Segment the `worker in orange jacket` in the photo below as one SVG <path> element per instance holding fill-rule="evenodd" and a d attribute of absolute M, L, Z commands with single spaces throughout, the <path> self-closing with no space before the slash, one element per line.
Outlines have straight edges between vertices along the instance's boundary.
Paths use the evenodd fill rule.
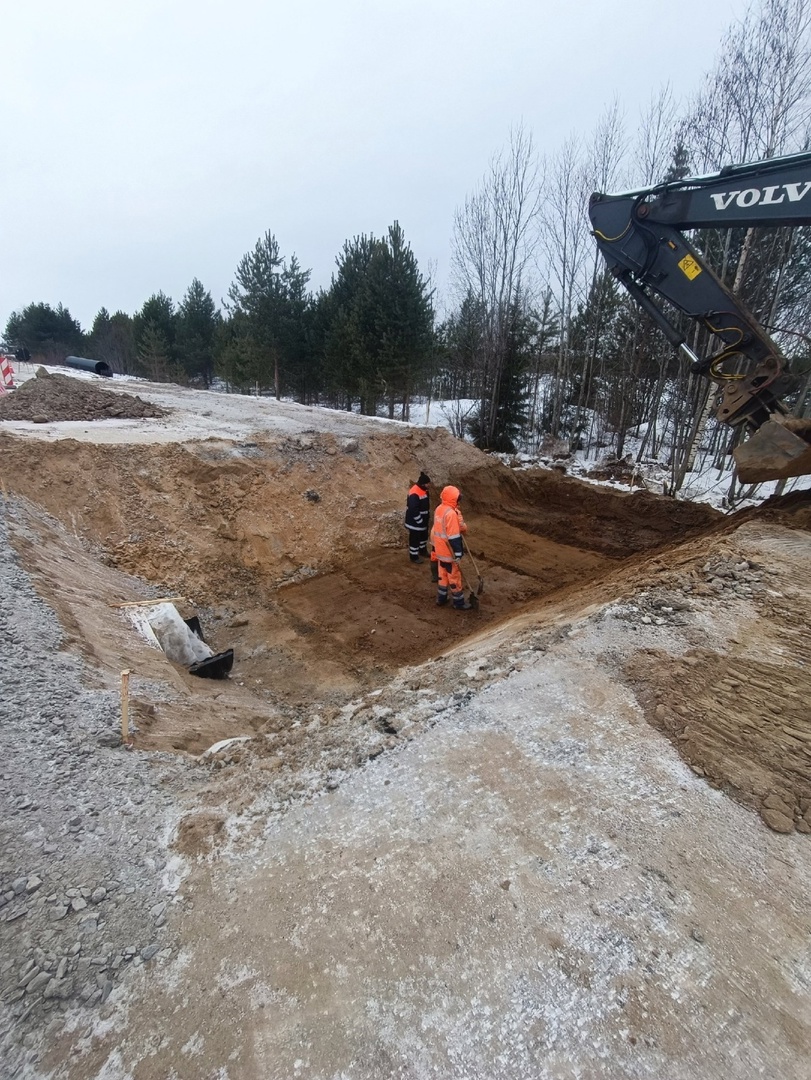
<path fill-rule="evenodd" d="M 434 554 L 438 563 L 438 589 L 436 602 L 438 606 L 446 606 L 450 595 L 455 610 L 470 610 L 470 605 L 465 602 L 463 582 L 459 563 L 463 555 L 462 535 L 468 531 L 459 507 L 461 496 L 459 489 L 453 486 L 447 486 L 441 491 L 440 504 L 435 511 L 431 539 Z"/>

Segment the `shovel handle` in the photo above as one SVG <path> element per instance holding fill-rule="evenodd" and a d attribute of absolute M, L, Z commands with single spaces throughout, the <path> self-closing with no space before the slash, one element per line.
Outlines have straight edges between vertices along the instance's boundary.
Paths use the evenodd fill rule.
<path fill-rule="evenodd" d="M 483 590 L 483 579 L 470 549 L 463 535 L 462 536 L 462 541 L 464 549 L 470 558 L 479 581 L 479 586 L 478 591 L 480 594 Z"/>
<path fill-rule="evenodd" d="M 463 546 L 466 552 L 469 556 L 476 572 L 478 576 L 482 576 L 479 573 L 478 567 L 467 542 L 465 539 L 464 535 L 461 537 Z"/>

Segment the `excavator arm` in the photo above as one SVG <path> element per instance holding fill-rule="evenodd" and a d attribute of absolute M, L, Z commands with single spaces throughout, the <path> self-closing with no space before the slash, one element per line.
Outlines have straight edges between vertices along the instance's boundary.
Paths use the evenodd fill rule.
<path fill-rule="evenodd" d="M 695 228 L 811 225 L 811 153 L 730 167 L 710 176 L 685 179 L 619 195 L 593 194 L 588 208 L 595 238 L 609 268 L 671 342 L 689 357 L 693 371 L 709 376 L 718 387 L 715 411 L 718 418 L 734 427 L 743 427 L 750 437 L 733 451 L 740 479 L 748 483 L 811 474 L 811 423 L 792 420 L 782 398 L 798 385 L 778 347 L 754 317 L 713 272 L 683 233 Z M 698 357 L 688 345 L 684 334 L 664 311 L 662 299 L 684 313 L 712 334 L 716 345 L 705 357 Z"/>

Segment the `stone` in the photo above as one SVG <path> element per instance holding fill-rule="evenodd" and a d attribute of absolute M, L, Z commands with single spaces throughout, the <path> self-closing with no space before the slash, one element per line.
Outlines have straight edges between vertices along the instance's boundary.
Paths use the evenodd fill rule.
<path fill-rule="evenodd" d="M 141 950 L 140 956 L 143 961 L 150 961 L 160 950 L 160 946 L 156 944 L 152 944 L 147 946 Z"/>
<path fill-rule="evenodd" d="M 776 832 L 785 834 L 793 832 L 794 824 L 792 816 L 781 813 L 777 810 L 764 807 L 760 811 L 762 819 L 769 828 Z"/>
<path fill-rule="evenodd" d="M 64 1000 L 70 997 L 73 992 L 73 980 L 52 978 L 46 987 L 44 991 L 43 997 L 47 999 L 55 999 Z"/>
<path fill-rule="evenodd" d="M 773 793 L 764 798 L 762 806 L 766 809 L 773 810 L 784 816 L 793 817 L 793 809 L 788 803 L 777 795 Z"/>
<path fill-rule="evenodd" d="M 46 971 L 41 971 L 27 984 L 26 991 L 27 994 L 33 994 L 37 993 L 47 985 L 51 979 L 51 975 Z"/>

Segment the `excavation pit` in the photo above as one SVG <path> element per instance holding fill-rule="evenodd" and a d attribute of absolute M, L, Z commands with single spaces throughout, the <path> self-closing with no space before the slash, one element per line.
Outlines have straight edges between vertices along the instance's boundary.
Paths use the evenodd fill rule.
<path fill-rule="evenodd" d="M 84 652 L 105 662 L 112 673 L 123 666 L 133 671 L 135 746 L 198 754 L 220 739 L 284 729 L 318 709 L 339 710 L 358 697 L 390 683 L 397 673 L 443 655 L 469 637 L 482 635 L 521 613 L 543 622 L 545 608 L 563 595 L 588 592 L 626 560 L 718 527 L 724 520 L 708 507 L 588 486 L 553 472 L 516 473 L 440 432 L 365 436 L 348 442 L 331 434 L 306 433 L 292 440 L 256 436 L 249 445 L 218 440 L 138 446 L 94 445 L 79 440 L 35 441 L 0 437 L 14 490 L 29 501 L 28 522 L 15 535 L 20 555 Z M 402 520 L 405 495 L 421 461 L 430 461 L 432 473 L 464 490 L 470 554 L 462 563 L 468 594 L 483 580 L 478 610 L 437 609 L 429 565 L 409 563 Z M 189 601 L 183 617 L 200 612 L 211 650 L 235 650 L 230 678 L 208 684 L 135 642 L 113 604 L 147 595 L 182 595 Z M 170 698 L 138 693 L 138 677 L 169 682 Z"/>

